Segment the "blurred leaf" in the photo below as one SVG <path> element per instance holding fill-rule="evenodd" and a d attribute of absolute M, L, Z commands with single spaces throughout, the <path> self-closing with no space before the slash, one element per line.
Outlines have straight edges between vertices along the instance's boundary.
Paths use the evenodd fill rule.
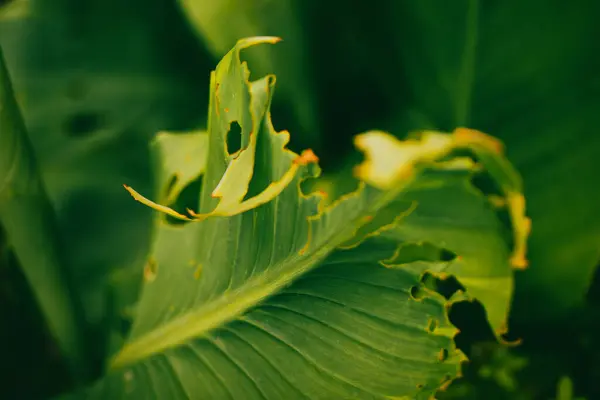
<path fill-rule="evenodd" d="M 5 47 L 9 66 L 14 73 L 15 92 L 22 106 L 42 176 L 58 218 L 60 236 L 68 246 L 66 257 L 83 298 L 87 320 L 91 325 L 98 370 L 104 356 L 105 321 L 115 312 L 107 302 L 107 283 L 111 272 L 132 268 L 133 273 L 141 271 L 150 241 L 151 215 L 147 210 L 134 204 L 121 187 L 125 183 L 150 191 L 153 187 L 147 145 L 148 138 L 163 129 L 187 130 L 197 128 L 206 115 L 208 86 L 203 72 L 209 73 L 212 63 L 186 24 L 176 5 L 169 0 L 133 1 L 108 0 L 89 1 L 67 0 L 39 0 L 31 2 L 29 15 L 0 22 L 0 43 Z"/>
<path fill-rule="evenodd" d="M 508 392 L 515 392 L 518 387 L 515 374 L 527 366 L 528 362 L 526 358 L 520 357 L 510 353 L 508 348 L 504 347 L 497 347 L 487 365 L 482 366 L 478 373 L 481 377 L 494 380 L 498 385 Z"/>
<path fill-rule="evenodd" d="M 129 340 L 113 360 L 111 373 L 87 394 L 90 398 L 113 398 L 125 395 L 134 398 L 283 398 L 321 397 L 360 398 L 399 397 L 426 398 L 458 374 L 462 355 L 455 347 L 453 337 L 458 331 L 447 320 L 448 301 L 421 284 L 425 271 L 455 273 L 459 280 L 479 271 L 478 280 L 511 290 L 509 245 L 502 242 L 500 225 L 486 198 L 468 183 L 474 164 L 463 156 L 454 157 L 454 150 L 467 150 L 481 155 L 483 167 L 494 166 L 496 147 L 481 134 L 427 132 L 404 143 L 385 133 L 373 131 L 357 136 L 356 145 L 367 154 L 366 161 L 357 168 L 357 175 L 367 183 L 326 209 L 320 203 L 321 196 L 301 193 L 300 182 L 318 176 L 317 158 L 310 152 L 299 155 L 286 149 L 290 134 L 273 130 L 269 112 L 274 82 L 271 76 L 248 82 L 249 72 L 238 56 L 242 49 L 258 43 L 273 42 L 273 38 L 260 37 L 242 40 L 226 55 L 212 75 L 208 135 L 201 133 L 182 138 L 163 134 L 153 144 L 161 156 L 159 202 L 167 202 L 174 183 L 184 185 L 197 176 L 188 169 L 192 160 L 184 156 L 176 163 L 171 161 L 193 143 L 205 165 L 196 164 L 197 172 L 203 174 L 202 190 L 198 199 L 201 220 L 174 225 L 162 213 L 157 220 L 155 236 L 144 272 L 144 286 Z M 495 252 L 498 265 L 481 256 L 477 271 L 463 263 L 453 265 L 443 260 L 418 260 L 402 264 L 395 263 L 406 245 L 433 239 L 434 244 L 455 247 L 438 228 L 464 220 L 471 225 L 470 235 L 460 236 L 465 250 L 475 237 L 495 233 L 499 246 L 484 249 Z M 410 196 L 423 200 L 433 190 L 451 209 L 465 207 L 445 220 L 428 214 L 409 220 L 421 207 Z M 241 150 L 232 153 L 226 146 L 235 121 L 241 126 Z M 213 213 L 223 204 L 239 204 L 226 218 Z M 134 195 L 138 200 L 172 216 L 176 211 Z M 247 211 L 242 205 L 265 196 L 271 200 Z M 494 272 L 507 273 L 506 280 L 497 280 Z M 206 158 L 202 153 L 203 143 L 208 145 Z M 494 181 L 504 188 L 505 180 Z"/>
<path fill-rule="evenodd" d="M 4 0 L 0 2 L 0 20 L 4 20 L 16 18 L 20 18 L 25 16 L 29 13 L 30 7 L 30 0 Z"/>
<path fill-rule="evenodd" d="M 0 353 L 2 357 L 2 398 L 11 399 L 23 398 L 32 399 L 43 398 L 50 394 L 57 394 L 69 389 L 72 381 L 69 377 L 69 365 L 51 332 L 33 291 L 14 253 L 0 227 L 0 327 Z M 35 385 L 30 383 L 35 379 Z"/>
<path fill-rule="evenodd" d="M 557 393 L 556 400 L 573 400 L 573 385 L 572 381 L 569 377 L 565 376 L 558 381 L 557 387 Z"/>
<path fill-rule="evenodd" d="M 71 374 L 77 379 L 85 379 L 89 373 L 85 351 L 83 335 L 83 318 L 76 294 L 69 285 L 69 278 L 56 234 L 57 231 L 53 212 L 38 171 L 37 163 L 18 107 L 13 95 L 11 83 L 4 62 L 4 58 L 0 48 L 0 229 L 4 234 L 0 243 L 1 248 L 0 261 L 8 256 L 9 246 L 23 271 L 53 335 L 71 366 Z"/>

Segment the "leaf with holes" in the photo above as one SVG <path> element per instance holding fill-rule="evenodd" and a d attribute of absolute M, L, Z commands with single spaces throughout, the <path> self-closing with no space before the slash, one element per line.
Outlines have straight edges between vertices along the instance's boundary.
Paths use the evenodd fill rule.
<path fill-rule="evenodd" d="M 274 38 L 262 37 L 241 40 L 212 73 L 208 131 L 187 136 L 160 134 L 154 144 L 160 163 L 161 191 L 155 203 L 128 188 L 135 198 L 159 211 L 153 245 L 144 273 L 145 280 L 129 339 L 113 359 L 109 374 L 86 393 L 89 398 L 127 397 L 245 399 L 318 398 L 426 398 L 458 374 L 463 356 L 452 340 L 457 331 L 446 318 L 449 304 L 468 295 L 482 298 L 494 327 L 504 324 L 512 287 L 511 261 L 524 259 L 520 226 L 524 221 L 522 203 L 513 207 L 512 218 L 514 249 L 512 253 L 490 200 L 470 184 L 472 175 L 486 173 L 501 187 L 504 200 L 518 194 L 518 187 L 509 178 L 515 173 L 502 159 L 496 141 L 478 132 L 463 129 L 450 134 L 426 132 L 402 142 L 383 132 L 367 132 L 356 137 L 356 145 L 367 157 L 355 172 L 362 182 L 357 190 L 325 208 L 321 193 L 303 194 L 302 183 L 319 175 L 317 160 L 310 150 L 298 155 L 286 149 L 290 134 L 274 131 L 269 111 L 275 78 L 268 76 L 250 83 L 247 65 L 239 60 L 240 50 L 256 44 L 276 42 Z M 202 174 L 198 211 L 185 214 L 173 204 L 173 196 Z M 464 286 L 448 300 L 421 282 L 426 273 L 441 277 L 453 273 Z M 226 140 L 236 122 L 241 126 L 241 149 L 230 154 Z M 186 156 L 186 149 L 194 148 L 196 158 Z M 166 216 L 174 216 L 184 220 L 175 224 Z M 495 287 L 495 292 L 486 297 L 485 288 Z M 441 257 L 449 251 L 454 257 Z"/>

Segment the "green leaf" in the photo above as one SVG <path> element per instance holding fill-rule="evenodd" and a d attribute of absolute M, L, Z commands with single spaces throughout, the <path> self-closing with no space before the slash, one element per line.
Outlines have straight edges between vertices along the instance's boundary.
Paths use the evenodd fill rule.
<path fill-rule="evenodd" d="M 526 2 L 461 0 L 443 5 L 433 1 L 391 1 L 390 15 L 394 16 L 397 33 L 394 51 L 400 54 L 398 68 L 402 68 L 407 79 L 389 87 L 396 92 L 399 86 L 404 88 L 400 107 L 405 113 L 394 123 L 398 130 L 431 128 L 446 129 L 467 125 L 493 134 L 505 142 L 509 158 L 523 175 L 525 193 L 532 222 L 529 257 L 531 268 L 518 275 L 516 318 L 524 322 L 562 312 L 582 302 L 600 255 L 600 219 L 591 217 L 599 213 L 600 189 L 597 183 L 598 159 L 600 155 L 600 136 L 596 131 L 599 125 L 600 89 L 597 77 L 600 61 L 595 44 L 590 38 L 600 34 L 595 16 L 600 12 L 599 3 L 592 0 L 575 3 L 536 1 Z"/>
<path fill-rule="evenodd" d="M 52 333 L 70 363 L 72 375 L 76 378 L 85 378 L 89 372 L 85 352 L 83 336 L 81 336 L 82 316 L 77 296 L 68 283 L 70 281 L 58 240 L 55 217 L 39 174 L 38 167 L 21 114 L 14 97 L 10 80 L 4 61 L 4 57 L 0 48 L 0 230 L 5 232 L 7 244 L 13 251 L 28 281 Z"/>
<path fill-rule="evenodd" d="M 154 203 L 129 190 L 142 202 L 164 212 L 156 221 L 155 239 L 144 272 L 144 285 L 129 339 L 113 360 L 110 373 L 87 394 L 91 398 L 133 397 L 186 398 L 426 398 L 458 374 L 463 354 L 455 348 L 453 338 L 457 331 L 447 319 L 448 301 L 422 284 L 423 274 L 447 271 L 472 280 L 466 285 L 475 292 L 480 281 L 504 290 L 498 303 L 503 303 L 511 289 L 510 248 L 502 239 L 500 225 L 488 200 L 468 184 L 477 167 L 471 157 L 453 154 L 457 150 L 489 155 L 497 150 L 486 135 L 428 132 L 403 143 L 385 133 L 373 131 L 357 136 L 356 142 L 368 157 L 356 170 L 363 181 L 358 190 L 324 208 L 319 194 L 303 194 L 301 183 L 318 175 L 317 159 L 309 150 L 300 156 L 286 149 L 290 134 L 274 131 L 269 110 L 275 80 L 270 76 L 250 82 L 247 66 L 239 60 L 239 51 L 254 44 L 275 42 L 271 37 L 243 39 L 224 58 L 212 75 L 207 147 L 204 133 L 183 137 L 161 134 L 153 145 L 162 158 L 159 203 Z M 179 188 L 195 178 L 178 143 L 198 149 L 198 173 L 203 173 L 202 190 L 198 200 L 201 219 L 173 225 L 164 216 L 180 212 L 167 207 L 174 177 Z M 465 261 L 421 260 L 397 263 L 405 246 L 426 240 L 464 250 Z M 241 126 L 241 150 L 230 154 L 225 143 L 235 121 Z M 463 241 L 457 244 L 444 241 L 455 233 L 439 215 L 464 223 Z M 483 299 L 493 310 L 494 325 L 505 320 L 508 304 L 493 304 Z M 446 196 L 447 208 L 422 201 L 430 197 Z M 224 204 L 235 204 L 226 217 L 213 212 Z M 468 242 L 476 236 L 483 236 L 484 251 Z M 260 205 L 247 210 L 242 204 L 260 197 Z M 487 272 L 503 274 L 503 280 Z M 497 247 L 486 246 L 491 240 Z"/>

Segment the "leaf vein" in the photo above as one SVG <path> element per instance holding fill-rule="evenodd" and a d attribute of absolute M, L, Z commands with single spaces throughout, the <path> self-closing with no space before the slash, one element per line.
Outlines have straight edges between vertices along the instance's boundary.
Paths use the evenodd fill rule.
<path fill-rule="evenodd" d="M 261 389 L 256 381 L 251 376 L 245 368 L 243 368 L 241 364 L 236 360 L 221 346 L 217 344 L 215 340 L 211 335 L 207 335 L 206 338 L 207 342 L 209 343 L 223 355 L 234 367 L 237 370 L 246 377 L 260 395 L 261 398 L 267 400 L 267 398 L 264 393 Z"/>
<path fill-rule="evenodd" d="M 317 369 L 329 376 L 335 380 L 339 381 L 375 398 L 384 398 L 380 395 L 372 392 L 367 389 L 363 388 L 355 383 L 347 380 L 334 372 L 327 369 L 320 365 L 301 351 L 301 350 L 264 326 L 258 321 L 248 316 L 246 316 L 240 319 L 252 325 L 261 330 L 279 342 L 285 345 L 296 353 Z M 260 310 L 256 310 L 256 312 L 260 312 Z"/>
<path fill-rule="evenodd" d="M 201 364 L 205 365 L 209 372 L 212 374 L 216 381 L 220 383 L 220 384 L 231 400 L 235 400 L 233 395 L 229 389 L 225 381 L 212 365 L 206 358 L 202 356 L 200 352 L 195 348 L 193 343 L 191 343 L 186 346 L 192 351 L 192 353 L 195 357 Z"/>

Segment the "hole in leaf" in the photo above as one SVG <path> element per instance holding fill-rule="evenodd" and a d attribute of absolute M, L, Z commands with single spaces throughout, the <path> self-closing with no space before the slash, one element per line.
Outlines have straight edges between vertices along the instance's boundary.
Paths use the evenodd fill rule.
<path fill-rule="evenodd" d="M 168 197 L 177 182 L 178 178 L 176 175 L 172 175 L 165 186 L 164 190 L 162 194 L 162 195 L 164 198 Z"/>
<path fill-rule="evenodd" d="M 449 316 L 450 322 L 458 328 L 460 332 L 455 337 L 455 342 L 458 348 L 471 358 L 473 345 L 479 342 L 495 342 L 495 336 L 487 320 L 486 312 L 480 302 L 476 301 L 462 301 L 452 305 L 449 312 Z"/>
<path fill-rule="evenodd" d="M 227 153 L 231 155 L 237 152 L 241 149 L 241 145 L 242 131 L 241 127 L 237 121 L 232 121 L 230 125 L 229 130 L 226 135 Z"/>
<path fill-rule="evenodd" d="M 457 291 L 464 291 L 466 290 L 454 276 L 450 275 L 444 276 L 443 278 L 435 275 L 429 272 L 425 272 L 422 276 L 421 281 L 424 287 L 430 290 L 438 293 L 445 297 L 446 299 L 450 299 Z"/>
<path fill-rule="evenodd" d="M 451 251 L 443 248 L 439 250 L 439 260 L 445 262 L 449 262 L 453 260 L 457 257 L 457 255 Z"/>
<path fill-rule="evenodd" d="M 412 286 L 410 290 L 410 295 L 414 300 L 418 301 L 422 300 L 425 296 L 425 292 L 424 289 L 419 286 Z"/>
<path fill-rule="evenodd" d="M 254 167 L 254 171 L 246 194 L 244 200 L 251 198 L 259 194 L 267 188 L 271 182 L 276 181 L 280 176 L 273 176 L 274 172 L 269 168 L 267 167 L 267 163 L 263 162 L 257 162 Z M 256 160 L 263 160 L 272 156 L 272 149 L 269 143 L 265 138 L 263 134 L 258 134 L 256 145 Z"/>
<path fill-rule="evenodd" d="M 101 114 L 92 112 L 81 112 L 71 115 L 64 123 L 64 129 L 67 136 L 78 138 L 88 136 L 102 128 L 104 124 L 103 118 Z"/>
<path fill-rule="evenodd" d="M 433 333 L 438 326 L 438 321 L 435 319 L 431 318 L 428 322 L 427 328 L 426 328 L 428 332 Z"/>
<path fill-rule="evenodd" d="M 426 273 L 424 276 L 424 285 L 428 288 L 435 291 L 443 296 L 447 299 L 449 299 L 457 292 L 466 290 L 455 277 L 451 275 L 441 278 L 432 274 Z"/>
<path fill-rule="evenodd" d="M 453 252 L 439 247 L 427 242 L 423 242 L 421 243 L 408 243 L 402 246 L 398 254 L 393 260 L 393 264 L 405 264 L 419 261 L 430 262 L 438 262 L 436 261 L 447 262 L 452 261 L 456 256 Z"/>
<path fill-rule="evenodd" d="M 449 353 L 447 349 L 446 348 L 442 348 L 439 353 L 438 356 L 438 358 L 440 362 L 445 362 L 443 361 L 447 360 Z"/>
<path fill-rule="evenodd" d="M 199 201 L 202 188 L 202 181 L 203 183 L 202 175 L 195 180 L 191 182 L 186 186 L 182 190 L 174 203 L 173 203 L 168 206 L 183 214 L 187 214 L 187 209 L 198 211 L 200 201 Z M 189 221 L 180 220 L 169 215 L 165 216 L 167 223 L 174 225 L 182 225 L 188 223 Z M 171 191 L 176 182 L 176 177 L 174 176 L 169 182 L 168 190 Z"/>

